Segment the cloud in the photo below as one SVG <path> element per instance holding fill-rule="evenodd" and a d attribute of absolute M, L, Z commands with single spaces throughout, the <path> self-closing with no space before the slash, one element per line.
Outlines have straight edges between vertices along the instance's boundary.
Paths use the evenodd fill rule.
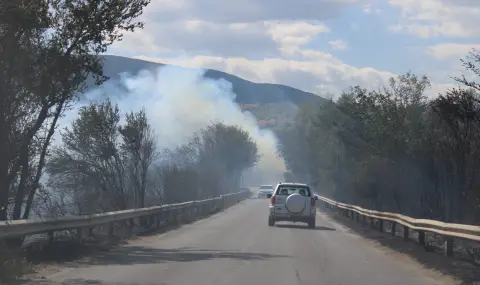
<path fill-rule="evenodd" d="M 211 55 L 229 57 L 274 57 L 286 55 L 310 42 L 321 33 L 329 33 L 330 29 L 320 22 L 286 21 L 270 21 L 250 23 L 216 24 L 209 22 L 194 20 L 170 23 L 151 23 L 143 30 L 125 34 L 123 41 L 115 44 L 115 48 L 134 50 L 138 53 L 148 54 L 153 53 L 194 54 Z"/>
<path fill-rule="evenodd" d="M 257 60 L 252 60 L 244 58 L 229 58 L 205 56 L 196 56 L 189 58 L 176 59 L 166 58 L 154 58 L 143 56 L 137 56 L 136 58 L 140 59 L 192 68 L 206 68 L 215 69 L 233 74 L 254 82 L 263 82 L 283 84 L 321 95 L 326 95 L 332 92 L 336 98 L 344 91 L 351 86 L 358 85 L 367 88 L 376 88 L 382 85 L 388 84 L 388 79 L 397 75 L 390 72 L 382 71 L 371 68 L 359 68 L 345 64 L 336 58 L 317 51 L 317 57 L 313 57 L 307 61 L 285 59 L 277 58 Z M 427 92 L 427 95 L 432 97 L 452 87 L 454 85 L 446 84 L 433 84 L 432 89 Z"/>
<path fill-rule="evenodd" d="M 266 22 L 265 24 L 273 40 L 279 44 L 281 48 L 297 48 L 305 45 L 312 41 L 312 39 L 321 33 L 327 33 L 331 30 L 323 24 L 318 22 L 314 23 L 301 22 L 280 22 L 276 21 L 274 22 Z"/>
<path fill-rule="evenodd" d="M 344 9 L 353 5 L 357 5 L 366 2 L 365 0 L 299 0 L 295 1 L 285 0 L 234 0 L 230 1 L 214 0 L 155 0 L 150 4 L 145 14 L 147 18 L 159 22 L 167 22 L 191 20 L 195 20 L 208 21 L 214 23 L 239 23 L 265 21 L 317 20 L 321 21 L 339 16 Z"/>
<path fill-rule="evenodd" d="M 420 1 L 416 0 L 388 0 L 389 4 L 400 9 L 402 18 L 400 23 L 391 27 L 390 31 L 402 32 L 424 38 L 444 36 L 449 37 L 458 37 L 463 38 L 480 36 L 480 31 L 478 27 L 480 24 L 480 7 L 477 0 L 424 0 Z"/>
<path fill-rule="evenodd" d="M 368 3 L 363 6 L 362 11 L 366 14 L 380 14 L 382 12 L 381 9 L 373 7 L 373 5 L 372 3 Z"/>
<path fill-rule="evenodd" d="M 297 1 L 281 0 L 257 0 L 231 1 L 209 0 L 202 1 L 186 0 L 155 0 L 147 7 L 140 19 L 146 23 L 144 30 L 126 33 L 123 41 L 115 44 L 112 49 L 133 49 L 142 54 L 166 53 L 175 54 L 198 54 L 231 57 L 244 56 L 249 58 L 270 57 L 281 56 L 281 53 L 291 54 L 291 50 L 307 44 L 321 33 L 329 33 L 329 29 L 322 21 L 337 17 L 347 8 L 364 3 L 368 0 L 301 0 Z"/>
<path fill-rule="evenodd" d="M 426 53 L 431 56 L 438 60 L 453 60 L 457 61 L 460 59 L 465 57 L 468 53 L 474 49 L 480 50 L 480 44 L 469 44 L 449 43 L 440 44 L 436 45 L 428 46 L 426 50 Z"/>
<path fill-rule="evenodd" d="M 332 48 L 334 50 L 343 50 L 347 49 L 347 43 L 345 41 L 341 40 L 336 40 L 332 41 L 329 41 L 328 43 Z"/>
<path fill-rule="evenodd" d="M 144 30 L 126 34 L 123 41 L 118 43 L 116 47 L 132 49 L 142 53 L 154 53 L 163 52 L 179 54 L 198 54 L 228 56 L 255 56 L 266 57 L 278 55 L 277 43 L 272 37 L 266 24 L 262 23 L 228 24 L 213 24 L 209 22 L 194 20 L 189 21 L 168 23 L 157 23 L 153 22 L 146 26 Z M 254 45 L 255 49 L 250 48 Z"/>
<path fill-rule="evenodd" d="M 384 84 L 395 74 L 366 65 L 356 66 L 343 61 L 343 56 L 355 59 L 355 49 L 349 48 L 356 39 L 347 42 L 338 38 L 346 38 L 351 30 L 358 30 L 359 26 L 371 26 L 367 21 L 382 17 L 361 16 L 368 19 L 356 18 L 344 31 L 334 24 L 327 26 L 324 20 L 339 17 L 346 8 L 353 8 L 362 13 L 380 13 L 378 2 L 370 0 L 301 0 L 297 1 L 261 0 L 230 1 L 210 0 L 201 1 L 185 0 L 156 0 L 151 3 L 143 17 L 146 22 L 145 30 L 125 35 L 124 41 L 116 45 L 116 51 L 128 51 L 129 56 L 190 67 L 212 68 L 237 75 L 252 81 L 283 84 L 320 94 L 333 93 L 338 96 L 342 90 L 352 85 L 360 85 L 367 88 L 374 87 Z M 443 20 L 435 9 L 439 9 L 437 1 L 447 1 L 449 5 L 455 5 L 454 0 L 426 0 L 422 2 L 410 0 L 387 0 L 390 4 L 402 10 L 401 21 L 390 27 L 391 31 L 416 33 L 425 37 L 430 36 L 434 29 L 430 25 L 440 25 Z M 328 45 L 335 51 L 346 50 L 338 58 L 318 47 Z M 449 89 L 450 85 L 436 83 L 432 96 L 437 94 L 437 90 Z M 413 25 L 426 25 L 417 29 Z M 369 49 L 374 57 L 376 51 Z M 433 55 L 438 53 L 429 50 Z"/>

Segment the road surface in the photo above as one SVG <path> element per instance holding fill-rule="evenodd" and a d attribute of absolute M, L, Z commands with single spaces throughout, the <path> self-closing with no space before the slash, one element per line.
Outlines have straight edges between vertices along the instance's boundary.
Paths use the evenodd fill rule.
<path fill-rule="evenodd" d="M 122 246 L 84 261 L 79 261 L 74 268 L 64 269 L 48 277 L 40 284 L 139 285 L 270 285 L 365 285 L 444 284 L 416 264 L 400 260 L 371 245 L 361 238 L 347 233 L 344 228 L 320 215 L 317 218 L 316 229 L 308 229 L 304 224 L 295 224 L 283 223 L 276 227 L 267 227 L 268 199 L 250 199 L 211 217 L 158 236 L 147 237 L 143 240 L 127 246 Z"/>

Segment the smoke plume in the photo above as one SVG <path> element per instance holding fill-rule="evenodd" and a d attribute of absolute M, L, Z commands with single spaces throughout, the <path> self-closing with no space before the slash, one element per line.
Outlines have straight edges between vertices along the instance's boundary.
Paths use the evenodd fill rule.
<path fill-rule="evenodd" d="M 277 142 L 275 136 L 271 131 L 259 128 L 256 120 L 249 112 L 243 112 L 235 102 L 236 95 L 233 93 L 231 83 L 225 80 L 213 80 L 204 77 L 205 70 L 195 69 L 188 69 L 170 66 L 162 66 L 156 70 L 142 71 L 136 75 L 122 74 L 119 82 L 109 82 L 87 93 L 81 103 L 73 110 L 69 111 L 60 123 L 61 127 L 68 126 L 76 116 L 79 108 L 93 101 L 103 100 L 106 96 L 119 105 L 121 112 L 137 111 L 144 108 L 157 137 L 158 149 L 172 149 L 188 142 L 192 135 L 213 122 L 218 121 L 228 125 L 236 125 L 248 131 L 259 147 L 260 161 L 249 173 L 253 173 L 256 178 L 260 177 L 262 183 L 274 184 L 282 179 L 285 168 L 283 159 L 278 156 L 277 149 Z"/>

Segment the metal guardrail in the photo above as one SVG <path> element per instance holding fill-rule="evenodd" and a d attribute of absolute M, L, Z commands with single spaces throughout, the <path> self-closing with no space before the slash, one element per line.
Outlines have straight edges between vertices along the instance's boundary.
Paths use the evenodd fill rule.
<path fill-rule="evenodd" d="M 210 199 L 144 208 L 102 213 L 98 214 L 77 216 L 62 217 L 50 219 L 28 220 L 18 220 L 4 221 L 0 222 L 0 239 L 25 236 L 42 233 L 48 233 L 52 238 L 54 231 L 77 229 L 80 233 L 82 228 L 90 228 L 103 225 L 112 225 L 116 222 L 132 220 L 139 218 L 148 217 L 155 219 L 164 218 L 177 220 L 177 218 L 186 216 L 193 217 L 196 215 L 208 214 L 233 205 L 248 197 L 251 193 L 248 191 L 233 193 Z"/>
<path fill-rule="evenodd" d="M 480 242 L 480 226 L 461 224 L 446 223 L 438 221 L 425 219 L 416 219 L 401 214 L 386 212 L 382 212 L 366 209 L 353 205 L 338 202 L 322 196 L 318 196 L 318 200 L 328 207 L 342 211 L 342 214 L 358 221 L 362 218 L 364 220 L 368 217 L 372 226 L 374 225 L 374 221 L 376 218 L 379 222 L 379 227 L 382 232 L 383 230 L 383 221 L 388 221 L 392 223 L 392 230 L 391 234 L 394 235 L 396 230 L 396 225 L 399 224 L 404 226 L 404 239 L 408 239 L 409 235 L 409 229 L 416 230 L 419 234 L 419 242 L 421 245 L 425 245 L 425 233 L 427 232 L 439 234 L 445 238 L 445 255 L 449 256 L 453 255 L 453 239 L 458 238 L 478 242 Z"/>

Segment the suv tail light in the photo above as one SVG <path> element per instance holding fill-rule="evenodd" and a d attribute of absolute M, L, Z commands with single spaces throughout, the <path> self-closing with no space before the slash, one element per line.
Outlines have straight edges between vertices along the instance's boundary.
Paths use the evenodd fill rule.
<path fill-rule="evenodd" d="M 311 206 L 315 206 L 316 202 L 314 198 L 311 198 Z"/>
<path fill-rule="evenodd" d="M 275 204 L 275 196 L 272 196 L 271 199 L 271 204 Z"/>

